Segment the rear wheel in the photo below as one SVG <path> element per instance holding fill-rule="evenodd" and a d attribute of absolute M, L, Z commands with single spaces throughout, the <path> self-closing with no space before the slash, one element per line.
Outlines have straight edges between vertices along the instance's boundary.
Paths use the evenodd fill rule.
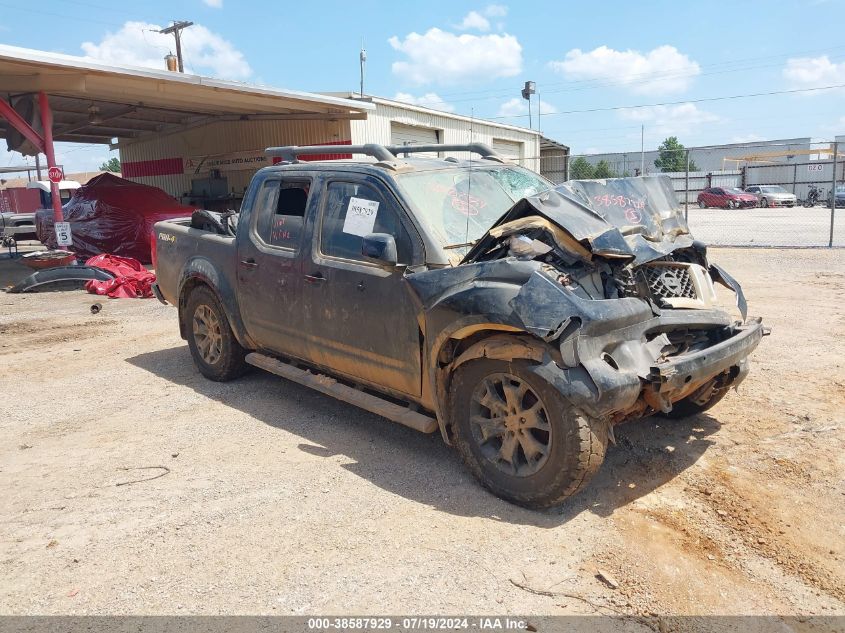
<path fill-rule="evenodd" d="M 527 362 L 480 359 L 465 364 L 458 368 L 453 379 L 450 409 L 456 446 L 468 468 L 481 483 L 499 497 L 516 504 L 537 509 L 557 505 L 583 488 L 602 463 L 607 443 L 607 428 L 604 422 L 590 418 L 573 407 L 556 389 L 532 372 Z"/>
<path fill-rule="evenodd" d="M 185 313 L 189 346 L 195 365 L 204 376 L 215 381 L 227 381 L 241 376 L 248 367 L 244 360 L 246 352 L 236 339 L 220 302 L 209 288 L 202 286 L 193 290 L 188 299 Z"/>
<path fill-rule="evenodd" d="M 708 208 L 704 200 L 699 200 L 698 202 L 698 206 L 702 209 Z"/>

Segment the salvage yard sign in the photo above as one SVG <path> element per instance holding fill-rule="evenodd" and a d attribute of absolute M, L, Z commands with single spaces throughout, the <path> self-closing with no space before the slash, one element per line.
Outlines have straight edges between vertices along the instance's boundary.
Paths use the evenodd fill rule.
<path fill-rule="evenodd" d="M 189 157 L 184 160 L 184 173 L 190 175 L 196 175 L 210 172 L 214 170 L 222 172 L 245 170 L 256 170 L 272 164 L 272 158 L 267 156 L 264 149 L 215 155 Z"/>

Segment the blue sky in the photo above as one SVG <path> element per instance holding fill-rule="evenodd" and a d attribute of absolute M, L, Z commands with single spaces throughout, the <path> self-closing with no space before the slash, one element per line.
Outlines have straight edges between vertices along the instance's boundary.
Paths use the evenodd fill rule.
<path fill-rule="evenodd" d="M 525 80 L 535 80 L 543 103 L 542 132 L 580 152 L 638 150 L 641 124 L 645 126 L 645 145 L 652 148 L 672 133 L 688 146 L 802 136 L 823 140 L 845 133 L 845 89 L 701 102 L 707 98 L 845 84 L 845 39 L 827 37 L 842 30 L 845 0 L 765 0 L 702 3 L 668 2 L 484 2 L 406 1 L 236 2 L 232 0 L 150 1 L 125 4 L 103 0 L 45 0 L 30 4 L 0 0 L 0 43 L 100 58 L 117 63 L 160 66 L 170 40 L 148 29 L 184 18 L 197 23 L 185 33 L 186 64 L 190 70 L 223 78 L 310 91 L 356 90 L 358 85 L 358 52 L 363 38 L 368 55 L 366 92 L 527 126 L 528 122 L 520 90 Z M 59 158 L 68 168 L 87 168 L 107 154 L 103 149 L 63 147 Z M 15 157 L 0 151 L 0 164 L 8 164 Z M 667 104 L 611 111 L 609 107 Z"/>

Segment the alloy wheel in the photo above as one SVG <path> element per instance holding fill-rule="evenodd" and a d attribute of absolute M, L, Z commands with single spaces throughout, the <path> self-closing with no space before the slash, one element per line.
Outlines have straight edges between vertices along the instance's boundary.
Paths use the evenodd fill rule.
<path fill-rule="evenodd" d="M 222 355 L 222 336 L 220 322 L 217 316 L 209 306 L 202 304 L 195 309 L 192 322 L 192 330 L 195 343 L 201 357 L 204 362 L 210 365 L 216 364 Z"/>
<path fill-rule="evenodd" d="M 501 471 L 512 476 L 525 477 L 535 474 L 547 461 L 552 445 L 552 429 L 546 408 L 539 396 L 526 382 L 508 373 L 498 373 L 487 376 L 478 384 L 473 392 L 470 405 L 470 425 L 473 437 L 484 458 Z"/>

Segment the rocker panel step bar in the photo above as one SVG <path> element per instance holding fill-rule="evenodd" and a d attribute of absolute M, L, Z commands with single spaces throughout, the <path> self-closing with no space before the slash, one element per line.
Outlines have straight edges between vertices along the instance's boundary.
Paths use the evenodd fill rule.
<path fill-rule="evenodd" d="M 254 352 L 247 354 L 245 360 L 249 364 L 284 378 L 316 390 L 356 406 L 423 433 L 433 433 L 438 427 L 436 419 L 343 384 L 328 376 L 307 371 L 266 355 Z"/>

